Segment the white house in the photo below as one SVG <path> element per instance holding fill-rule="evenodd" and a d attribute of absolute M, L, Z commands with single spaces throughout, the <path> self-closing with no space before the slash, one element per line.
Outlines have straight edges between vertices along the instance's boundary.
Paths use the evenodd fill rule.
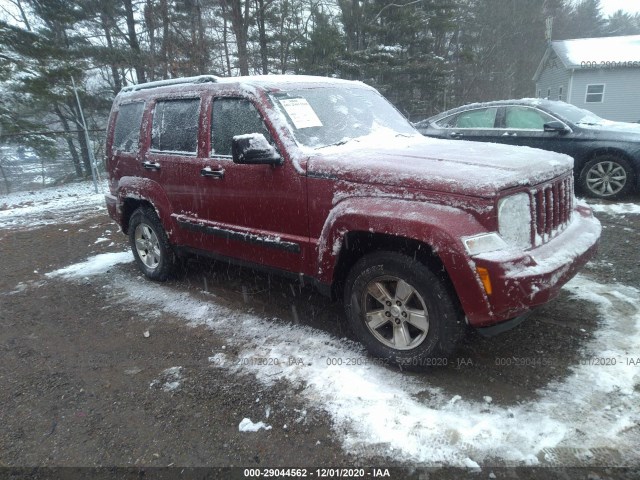
<path fill-rule="evenodd" d="M 610 120 L 632 122 L 640 121 L 640 35 L 578 39 L 551 42 L 544 55 L 534 76 L 537 97 L 563 101 L 591 111 L 599 116 Z"/>

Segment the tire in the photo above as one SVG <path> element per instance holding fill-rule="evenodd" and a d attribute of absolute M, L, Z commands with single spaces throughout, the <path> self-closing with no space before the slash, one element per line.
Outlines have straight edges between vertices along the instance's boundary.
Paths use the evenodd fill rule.
<path fill-rule="evenodd" d="M 457 300 L 446 283 L 423 264 L 404 255 L 391 252 L 377 252 L 363 257 L 352 268 L 346 280 L 344 301 L 347 318 L 351 328 L 358 339 L 375 358 L 396 364 L 405 369 L 422 370 L 430 366 L 447 365 L 447 359 L 454 351 L 465 330 L 463 316 Z"/>
<path fill-rule="evenodd" d="M 590 197 L 613 200 L 621 198 L 625 196 L 632 190 L 634 182 L 634 170 L 628 161 L 621 157 L 611 154 L 604 154 L 596 157 L 585 164 L 580 174 L 579 183 L 581 190 Z"/>
<path fill-rule="evenodd" d="M 129 241 L 138 267 L 149 279 L 157 281 L 166 281 L 173 272 L 176 262 L 175 256 L 165 231 L 155 211 L 150 207 L 144 206 L 134 211 L 129 222 Z"/>

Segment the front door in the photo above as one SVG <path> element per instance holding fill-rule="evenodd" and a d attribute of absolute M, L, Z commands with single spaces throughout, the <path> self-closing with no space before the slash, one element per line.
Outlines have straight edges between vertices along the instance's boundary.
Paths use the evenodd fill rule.
<path fill-rule="evenodd" d="M 565 134 L 557 132 L 545 132 L 544 127 L 545 123 L 559 120 L 548 114 L 538 109 L 532 107 L 519 105 L 505 107 L 504 118 L 504 124 L 500 130 L 504 133 L 501 137 L 504 143 L 520 146 L 525 146 L 563 153 L 569 153 L 571 149 L 571 139 Z"/>
<path fill-rule="evenodd" d="M 188 198 L 192 205 L 182 208 L 186 213 L 178 218 L 180 227 L 191 231 L 192 246 L 216 254 L 246 261 L 296 272 L 303 272 L 303 258 L 308 249 L 309 236 L 308 231 L 306 186 L 305 177 L 297 172 L 290 159 L 286 158 L 283 166 L 234 164 L 231 154 L 232 138 L 237 135 L 261 132 L 271 143 L 276 145 L 261 115 L 251 101 L 237 97 L 218 97 L 211 100 L 208 111 L 210 134 L 209 155 L 199 157 L 183 170 L 183 182 L 190 186 L 191 193 Z"/>

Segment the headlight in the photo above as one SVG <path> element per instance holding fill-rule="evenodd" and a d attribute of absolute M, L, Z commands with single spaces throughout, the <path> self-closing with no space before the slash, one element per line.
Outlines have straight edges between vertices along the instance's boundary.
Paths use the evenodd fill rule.
<path fill-rule="evenodd" d="M 507 248 L 507 245 L 503 239 L 495 232 L 477 235 L 469 237 L 463 237 L 462 240 L 470 256 L 478 255 L 478 254 L 490 252 Z"/>
<path fill-rule="evenodd" d="M 500 235 L 509 245 L 525 249 L 531 248 L 531 210 L 529 194 L 523 193 L 519 193 L 501 199 L 498 203 L 498 222 Z"/>

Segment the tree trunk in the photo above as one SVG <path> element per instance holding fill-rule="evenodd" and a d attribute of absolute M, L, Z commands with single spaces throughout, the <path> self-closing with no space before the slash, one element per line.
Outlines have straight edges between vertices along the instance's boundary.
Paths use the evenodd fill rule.
<path fill-rule="evenodd" d="M 207 69 L 209 61 L 209 51 L 208 51 L 202 15 L 202 9 L 199 0 L 196 4 L 196 16 L 197 38 L 198 64 L 197 63 L 198 73 L 202 75 L 207 73 Z"/>
<path fill-rule="evenodd" d="M 67 133 L 65 137 L 69 150 L 71 157 L 73 166 L 74 166 L 76 174 L 79 178 L 82 178 L 83 174 L 79 156 L 75 146 L 72 138 L 71 133 Z M 54 104 L 54 110 L 60 121 L 62 125 L 65 132 L 69 132 L 72 130 L 69 128 L 69 124 L 66 118 L 63 114 L 58 104 Z"/>
<path fill-rule="evenodd" d="M 145 25 L 146 24 L 149 37 L 149 77 L 152 82 L 155 78 L 156 44 L 155 31 L 156 27 L 152 0 L 147 0 L 144 10 Z"/>
<path fill-rule="evenodd" d="M 109 21 L 108 17 L 106 13 L 101 13 L 100 17 L 102 26 L 105 34 L 105 38 L 107 43 L 108 48 L 111 50 L 113 49 L 113 44 L 111 35 L 109 27 Z M 122 82 L 116 65 L 112 64 L 111 63 L 110 68 L 114 83 L 114 93 L 117 94 L 122 88 Z"/>
<path fill-rule="evenodd" d="M 266 8 L 264 0 L 256 0 L 256 19 L 258 27 L 259 33 L 259 40 L 262 74 L 268 74 L 268 61 L 267 42 L 265 24 L 265 8 Z"/>
<path fill-rule="evenodd" d="M 236 0 L 222 0 L 220 1 L 230 7 L 232 28 L 236 38 L 236 47 L 238 59 L 238 67 L 241 75 L 249 75 L 248 61 L 247 38 L 249 19 L 250 0 Z"/>
<path fill-rule="evenodd" d="M 81 152 L 82 162 L 84 166 L 85 172 L 84 171 L 85 176 L 89 176 L 92 172 L 91 162 L 89 152 L 89 146 L 87 143 L 84 129 L 84 125 L 81 120 L 81 114 L 72 98 L 67 101 L 67 106 L 72 113 L 73 117 L 73 121 L 76 125 L 77 137 Z"/>
<path fill-rule="evenodd" d="M 5 171 L 2 165 L 2 161 L 0 158 L 0 174 L 2 174 L 2 175 L 6 189 L 6 194 L 10 193 L 10 184 Z"/>
<path fill-rule="evenodd" d="M 128 34 L 128 41 L 131 48 L 135 55 L 134 62 L 138 83 L 146 83 L 146 78 L 144 68 L 142 64 L 142 54 L 135 29 L 135 21 L 133 9 L 132 0 L 123 0 L 125 8 Z"/>
<path fill-rule="evenodd" d="M 363 15 L 364 3 L 361 7 L 360 0 L 338 0 L 338 2 L 342 15 L 343 24 L 347 40 L 347 51 L 352 52 L 364 49 L 364 40 L 362 32 L 363 20 Z"/>
<path fill-rule="evenodd" d="M 223 19 L 223 43 L 225 56 L 226 66 L 227 71 L 226 72 L 226 76 L 231 76 L 231 70 L 230 57 L 228 45 L 228 25 L 226 13 L 226 2 L 221 2 L 222 13 Z"/>
<path fill-rule="evenodd" d="M 24 9 L 20 0 L 15 1 L 15 6 L 18 8 L 21 18 L 25 25 L 26 30 L 30 32 L 32 31 L 31 26 L 25 13 Z"/>
<path fill-rule="evenodd" d="M 161 58 L 163 70 L 162 73 L 162 78 L 165 79 L 169 78 L 168 74 L 170 69 L 169 67 L 170 47 L 170 26 L 167 0 L 160 0 L 160 11 L 163 30 L 163 34 L 161 48 Z"/>

